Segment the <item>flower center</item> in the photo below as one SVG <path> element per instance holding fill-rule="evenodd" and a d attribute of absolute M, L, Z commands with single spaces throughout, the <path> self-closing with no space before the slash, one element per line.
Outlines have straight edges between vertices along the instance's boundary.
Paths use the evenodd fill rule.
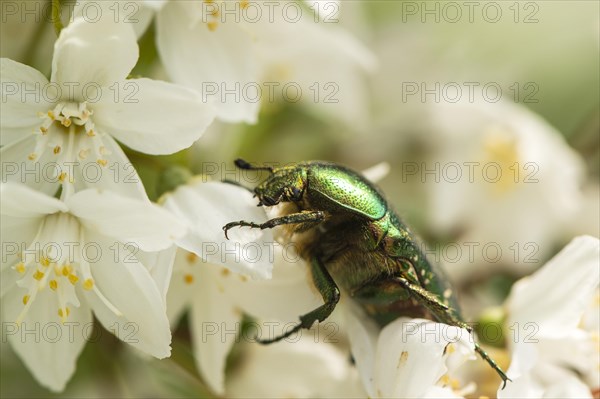
<path fill-rule="evenodd" d="M 23 308 L 16 320 L 17 324 L 21 323 L 35 300 L 39 291 L 49 289 L 56 294 L 58 305 L 57 312 L 63 323 L 70 314 L 69 304 L 76 307 L 80 306 L 76 291 L 77 287 L 87 290 L 94 290 L 113 312 L 120 314 L 99 292 L 95 285 L 90 269 L 88 249 L 83 240 L 83 232 L 78 220 L 73 216 L 67 213 L 57 213 L 45 217 L 41 224 L 35 237 L 26 250 L 22 252 L 20 261 L 12 269 L 23 277 L 16 282 L 18 286 L 28 291 L 22 298 Z"/>
<path fill-rule="evenodd" d="M 250 1 L 248 0 L 242 0 L 234 2 L 218 2 L 218 3 L 213 0 L 203 0 L 203 12 L 205 15 L 205 20 L 208 28 L 211 32 L 216 30 L 218 26 L 219 22 L 225 22 L 220 18 L 222 14 L 219 8 L 219 4 L 224 8 L 225 14 L 229 14 L 234 11 L 240 13 L 247 9 L 249 5 Z M 234 3 L 234 7 L 230 8 L 226 5 Z M 236 21 L 240 20 L 236 16 Z"/>
<path fill-rule="evenodd" d="M 60 102 L 52 109 L 39 115 L 42 120 L 39 130 L 36 134 L 35 150 L 28 155 L 28 161 L 38 161 L 45 156 L 44 160 L 48 162 L 54 162 L 56 167 L 49 170 L 46 177 L 56 179 L 63 183 L 74 183 L 74 174 L 73 167 L 78 165 L 78 161 L 87 161 L 90 156 L 95 156 L 97 164 L 103 167 L 108 163 L 105 156 L 111 154 L 104 145 L 102 139 L 102 134 L 98 134 L 94 129 L 94 125 L 91 116 L 94 112 L 88 109 L 86 102 L 77 103 L 73 102 Z"/>
<path fill-rule="evenodd" d="M 485 180 L 493 184 L 493 189 L 496 194 L 505 194 L 515 189 L 517 185 L 523 177 L 523 166 L 520 162 L 518 143 L 517 138 L 508 130 L 498 128 L 494 128 L 486 132 L 483 141 L 484 154 L 485 159 L 484 170 Z"/>

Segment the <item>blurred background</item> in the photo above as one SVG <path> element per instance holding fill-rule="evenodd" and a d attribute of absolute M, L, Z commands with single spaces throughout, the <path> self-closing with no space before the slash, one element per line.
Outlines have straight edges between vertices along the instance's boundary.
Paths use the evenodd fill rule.
<path fill-rule="evenodd" d="M 313 159 L 333 161 L 360 171 L 385 161 L 390 167 L 389 174 L 378 183 L 399 215 L 421 236 L 430 257 L 444 266 L 459 292 L 466 319 L 477 320 L 485 309 L 502 304 L 514 281 L 538 268 L 577 234 L 599 235 L 600 90 L 599 73 L 599 3 L 594 1 L 520 1 L 468 2 L 344 0 L 331 27 L 353 35 L 362 48 L 353 55 L 369 66 L 357 68 L 329 58 L 335 41 L 324 42 L 313 58 L 294 64 L 298 68 L 314 68 L 314 83 L 304 78 L 301 102 L 277 95 L 273 101 L 263 99 L 257 124 L 215 122 L 192 148 L 167 157 L 152 157 L 127 150 L 153 201 L 161 194 L 162 165 L 180 165 L 216 179 L 236 177 L 232 161 L 239 157 L 256 163 L 281 164 Z M 189 347 L 189 334 L 184 320 L 175 333 L 173 358 L 160 361 L 140 357 L 105 331 L 85 347 L 74 377 L 61 397 L 188 397 L 211 396 L 197 375 Z M 1 55 L 32 66 L 49 75 L 55 34 L 50 23 L 43 20 L 14 21 L 2 16 Z M 53 397 L 33 380 L 2 338 L 0 392 L 2 397 Z M 154 21 L 140 40 L 140 60 L 132 74 L 167 79 L 155 45 Z"/>

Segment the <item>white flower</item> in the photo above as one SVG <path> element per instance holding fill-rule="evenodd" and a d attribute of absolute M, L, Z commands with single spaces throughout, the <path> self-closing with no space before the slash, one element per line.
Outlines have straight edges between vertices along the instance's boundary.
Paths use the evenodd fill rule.
<path fill-rule="evenodd" d="M 344 30 L 314 22 L 312 14 L 293 2 L 268 4 L 263 2 L 233 1 L 204 2 L 200 1 L 173 1 L 168 3 L 157 13 L 157 44 L 161 59 L 170 78 L 175 82 L 188 85 L 203 93 L 204 99 L 212 102 L 217 108 L 217 117 L 223 121 L 255 123 L 261 103 L 273 103 L 281 100 L 316 105 L 319 111 L 330 112 L 343 121 L 365 118 L 367 91 L 361 79 L 365 70 L 372 70 L 375 63 L 372 54 Z M 288 6 L 294 6 L 288 13 L 299 12 L 299 20 L 286 18 Z"/>
<path fill-rule="evenodd" d="M 473 272 L 473 265 L 485 265 L 484 272 L 497 265 L 508 265 L 522 273 L 533 268 L 552 251 L 553 244 L 564 237 L 562 233 L 580 207 L 581 197 L 579 185 L 583 177 L 582 160 L 566 143 L 563 137 L 545 121 L 520 105 L 503 102 L 494 103 L 478 102 L 473 103 L 461 102 L 454 104 L 431 104 L 428 120 L 436 134 L 430 137 L 435 158 L 420 167 L 435 171 L 435 177 L 425 177 L 429 194 L 431 222 L 439 232 L 463 231 L 459 239 L 463 255 L 449 262 L 447 269 L 453 276 Z M 474 245 L 471 254 L 467 245 Z"/>
<path fill-rule="evenodd" d="M 474 346 L 471 335 L 467 330 L 422 319 L 399 318 L 380 330 L 352 307 L 348 307 L 346 312 L 347 328 L 352 352 L 365 387 L 370 398 L 407 397 L 413 398 L 436 397 L 459 397 L 460 392 L 454 392 L 452 388 L 457 388 L 458 382 L 448 375 L 467 359 L 474 359 Z"/>
<path fill-rule="evenodd" d="M 283 247 L 273 243 L 274 266 L 272 280 L 250 280 L 245 276 L 232 273 L 227 269 L 204 261 L 193 253 L 179 250 L 176 256 L 172 281 L 167 297 L 167 310 L 172 324 L 176 324 L 184 310 L 189 309 L 193 350 L 198 369 L 206 382 L 214 392 L 222 395 L 225 391 L 225 362 L 233 344 L 240 339 L 238 335 L 243 313 L 250 315 L 261 321 L 272 320 L 272 326 L 279 332 L 283 326 L 289 327 L 298 322 L 298 316 L 312 310 L 321 304 L 322 300 L 307 279 L 306 266 L 292 251 L 288 251 Z M 268 325 L 258 324 L 263 326 L 261 335 L 263 339 L 267 338 Z M 239 263 L 245 263 L 243 257 Z M 246 339 L 254 339 L 252 335 Z"/>
<path fill-rule="evenodd" d="M 101 324 L 119 338 L 139 349 L 158 358 L 169 357 L 171 336 L 164 301 L 172 259 L 162 259 L 156 252 L 171 246 L 176 238 L 184 234 L 184 226 L 165 210 L 155 205 L 111 192 L 92 189 L 84 190 L 72 195 L 64 202 L 23 185 L 9 182 L 1 184 L 1 224 L 3 255 L 1 271 L 2 322 L 13 329 L 7 340 L 41 384 L 55 391 L 61 391 L 75 370 L 75 362 L 92 330 L 92 311 Z M 27 335 L 28 330 L 41 330 L 37 335 Z"/>
<path fill-rule="evenodd" d="M 213 109 L 202 102 L 198 94 L 184 87 L 148 79 L 125 79 L 138 60 L 138 48 L 135 36 L 130 26 L 113 22 L 111 18 L 101 18 L 93 23 L 79 16 L 63 30 L 55 44 L 51 80 L 47 80 L 41 73 L 25 65 L 3 58 L 1 62 L 1 75 L 3 106 L 0 123 L 3 170 L 8 180 L 24 182 L 52 195 L 61 182 L 67 184 L 67 189 L 73 191 L 70 183 L 77 185 L 77 189 L 90 185 L 107 188 L 138 197 L 146 197 L 143 188 L 135 171 L 114 139 L 138 151 L 153 154 L 168 154 L 188 147 L 200 136 L 213 119 Z"/>
<path fill-rule="evenodd" d="M 587 235 L 576 238 L 542 268 L 532 276 L 524 278 L 515 284 L 506 303 L 511 337 L 512 361 L 507 373 L 513 381 L 508 383 L 505 389 L 497 391 L 500 398 L 525 397 L 537 398 L 562 397 L 583 398 L 592 396 L 592 390 L 597 391 L 600 385 L 600 361 L 598 311 L 600 272 L 600 247 L 598 239 Z"/>
<path fill-rule="evenodd" d="M 241 346 L 240 363 L 227 378 L 226 397 L 245 398 L 250 397 L 273 398 L 348 398 L 367 397 L 355 368 L 351 363 L 347 352 L 341 350 L 331 343 L 316 342 L 306 333 L 293 342 L 280 342 L 269 345 L 251 343 Z"/>

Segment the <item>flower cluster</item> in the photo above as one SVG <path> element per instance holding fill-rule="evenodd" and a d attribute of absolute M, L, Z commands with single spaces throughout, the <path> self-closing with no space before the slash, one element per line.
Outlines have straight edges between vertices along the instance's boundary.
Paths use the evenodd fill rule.
<path fill-rule="evenodd" d="M 597 119 L 565 139 L 567 122 L 547 121 L 527 107 L 501 98 L 490 101 L 488 87 L 519 95 L 538 83 L 511 83 L 512 75 L 504 83 L 486 82 L 483 99 L 470 98 L 479 85 L 467 80 L 462 85 L 449 78 L 466 60 L 461 34 L 438 26 L 428 35 L 412 19 L 426 3 L 412 2 L 371 6 L 336 0 L 243 0 L 25 1 L 3 2 L 0 69 L 1 236 L 0 291 L 1 346 L 10 345 L 3 375 L 14 354 L 44 390 L 76 396 L 99 396 L 94 388 L 74 389 L 83 367 L 98 360 L 86 356 L 83 348 L 105 332 L 110 334 L 96 345 L 119 361 L 118 381 L 137 377 L 136 388 L 101 392 L 109 396 L 274 397 L 460 398 L 465 396 L 530 397 L 597 397 L 600 390 L 599 257 L 597 180 L 585 178 L 599 157 L 588 142 Z M 443 244 L 440 250 L 421 250 L 447 269 L 455 287 L 437 295 L 465 299 L 464 313 L 481 324 L 473 328 L 406 316 L 404 298 L 398 302 L 396 319 L 375 324 L 369 303 L 361 307 L 342 289 L 339 304 L 329 318 L 288 336 L 300 317 L 324 305 L 311 269 L 296 246 L 297 236 L 281 229 L 237 228 L 224 233 L 224 225 L 240 220 L 257 227 L 275 215 L 253 191 L 272 164 L 254 170 L 234 169 L 231 160 L 240 155 L 273 160 L 276 167 L 295 159 L 328 158 L 364 166 L 387 160 L 361 172 L 372 183 L 385 179 L 389 203 L 419 210 L 406 212 L 431 241 Z M 483 345 L 510 378 L 506 387 L 476 355 Z M 447 5 L 433 4 L 420 15 L 423 26 L 431 12 L 446 18 Z M 507 7 L 515 22 L 538 4 Z M 490 313 L 500 338 L 495 341 L 485 334 Z M 573 42 L 588 44 L 589 31 L 573 30 Z M 403 25 L 383 23 L 401 8 Z M 561 88 L 578 107 L 589 105 L 568 90 Z M 470 72 L 484 76 L 491 65 L 479 65 Z M 285 339 L 271 345 L 257 344 L 284 335 Z M 466 87 L 469 98 L 449 95 Z M 503 26 L 497 48 L 511 29 Z M 157 370 L 164 378 L 146 378 Z M 568 54 L 576 59 L 576 45 Z"/>

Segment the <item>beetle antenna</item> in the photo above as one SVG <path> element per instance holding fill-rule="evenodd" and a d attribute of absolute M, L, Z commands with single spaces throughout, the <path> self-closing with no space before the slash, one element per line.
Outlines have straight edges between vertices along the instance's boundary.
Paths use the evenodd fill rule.
<path fill-rule="evenodd" d="M 242 159 L 236 159 L 234 162 L 235 166 L 241 169 L 248 170 L 265 170 L 271 172 L 269 173 L 273 173 L 273 168 L 269 166 L 257 166 L 253 165 Z"/>

